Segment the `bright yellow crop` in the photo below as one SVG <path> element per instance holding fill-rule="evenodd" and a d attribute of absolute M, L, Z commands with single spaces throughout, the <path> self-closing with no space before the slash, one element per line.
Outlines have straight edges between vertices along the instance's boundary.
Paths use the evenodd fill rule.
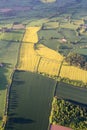
<path fill-rule="evenodd" d="M 22 44 L 22 46 L 20 50 L 20 56 L 19 60 L 18 69 L 23 70 L 35 72 L 33 71 L 37 71 L 37 67 L 39 60 L 40 57 L 38 56 L 37 55 L 34 50 L 33 48 L 33 44 L 25 43 L 26 44 Z"/>
<path fill-rule="evenodd" d="M 34 49 L 34 43 L 38 42 L 37 30 L 38 32 L 40 28 L 41 27 L 29 27 L 26 31 L 23 41 L 20 51 L 20 55 L 19 60 L 18 69 L 21 70 L 36 72 L 40 72 L 48 74 L 52 76 L 57 76 L 60 68 L 61 62 L 63 61 L 64 57 L 59 54 L 59 53 L 54 51 L 54 50 L 48 48 L 43 45 L 40 44 L 38 47 L 38 49 Z M 73 80 L 82 80 L 83 82 L 87 82 L 87 71 L 80 69 L 76 67 L 70 66 L 66 63 L 64 62 L 61 69 L 60 76 L 63 77 L 69 78 Z"/>
<path fill-rule="evenodd" d="M 26 30 L 25 37 L 24 35 L 23 42 L 27 42 L 30 43 L 28 42 L 33 43 L 37 43 L 38 41 L 37 31 L 41 30 L 40 29 L 40 27 L 28 27 Z"/>
<path fill-rule="evenodd" d="M 87 71 L 81 69 L 76 67 L 67 65 L 63 65 L 61 71 L 60 75 L 61 77 L 65 77 L 73 80 L 80 80 L 84 82 L 87 82 Z"/>
<path fill-rule="evenodd" d="M 61 61 L 63 60 L 63 57 L 61 55 L 54 51 L 42 45 L 39 45 L 39 48 L 35 50 L 34 47 L 34 42 L 35 44 L 38 40 L 37 31 L 39 31 L 40 27 L 30 27 L 26 29 L 26 31 L 23 41 L 20 51 L 20 54 L 18 68 L 20 70 L 24 70 L 29 71 L 36 72 L 36 71 L 44 73 L 51 75 L 58 75 L 58 73 Z M 40 59 L 41 57 L 41 61 Z"/>
<path fill-rule="evenodd" d="M 59 62 L 60 60 L 60 63 L 63 59 L 63 56 L 61 55 L 57 52 L 47 47 L 45 47 L 45 46 L 40 44 L 38 47 L 38 49 L 36 51 L 39 55 L 45 58 L 47 58 L 51 60 L 58 61 Z"/>

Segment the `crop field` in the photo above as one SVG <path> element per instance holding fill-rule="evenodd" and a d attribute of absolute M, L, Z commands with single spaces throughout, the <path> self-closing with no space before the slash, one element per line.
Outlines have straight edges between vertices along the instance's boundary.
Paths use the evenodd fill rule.
<path fill-rule="evenodd" d="M 27 28 L 24 36 L 22 45 L 21 46 L 19 58 L 18 65 L 17 69 L 18 68 L 20 70 L 32 71 L 32 72 L 37 70 L 37 66 L 39 61 L 40 56 L 38 56 L 34 50 L 34 45 L 38 40 L 37 31 L 41 28 L 39 27 L 30 27 L 28 28 Z"/>
<path fill-rule="evenodd" d="M 51 75 L 55 75 L 57 76 L 60 66 L 61 62 L 63 59 L 63 57 L 58 53 L 53 50 L 52 50 L 48 48 L 43 45 L 40 44 L 36 46 L 36 50 L 34 47 L 34 45 L 38 40 L 37 31 L 41 28 L 39 27 L 28 27 L 28 29 L 26 29 L 26 32 L 24 36 L 23 42 L 21 46 L 19 59 L 18 64 L 18 65 L 17 69 L 19 70 L 23 70 L 27 71 L 36 72 L 38 71 L 39 73 L 43 73 Z"/>
<path fill-rule="evenodd" d="M 38 41 L 37 31 L 41 30 L 40 29 L 40 27 L 30 27 L 26 29 L 26 32 L 23 39 L 23 42 L 33 43 L 37 43 Z"/>
<path fill-rule="evenodd" d="M 76 87 L 72 85 L 66 83 L 60 82 L 57 87 L 56 93 L 56 97 L 57 95 L 60 99 L 61 98 L 75 102 L 82 104 L 87 105 L 87 89 L 86 88 L 82 88 Z"/>
<path fill-rule="evenodd" d="M 85 82 L 83 83 L 87 83 L 87 71 L 83 70 L 73 66 L 70 66 L 66 64 L 67 65 L 62 65 L 62 67 L 60 75 L 62 77 L 68 78 L 74 80 L 79 80 Z"/>
<path fill-rule="evenodd" d="M 34 130 L 47 130 L 48 127 L 49 117 L 51 106 L 52 97 L 53 97 L 55 81 L 53 81 L 53 80 L 40 75 L 29 72 L 16 71 L 14 77 L 11 89 L 10 99 L 9 106 L 9 110 L 8 115 L 9 117 L 6 130 L 25 130 L 23 129 L 29 130 L 27 129 Z M 49 92 L 49 96 L 48 94 Z"/>
<path fill-rule="evenodd" d="M 35 72 L 37 71 L 37 66 L 40 58 L 39 54 L 38 56 L 34 50 L 34 45 L 31 43 L 23 43 L 20 50 L 20 54 L 18 63 L 18 67 L 16 67 L 20 70 L 23 70 Z"/>
<path fill-rule="evenodd" d="M 44 45 L 39 44 L 37 47 L 37 49 L 35 50 L 41 57 L 46 58 L 50 60 L 52 60 L 60 62 L 63 60 L 63 56 L 61 55 L 57 52 L 49 48 L 44 46 Z"/>
<path fill-rule="evenodd" d="M 38 72 L 47 74 L 51 76 L 57 76 L 60 68 L 60 62 L 56 62 L 48 59 L 42 58 L 39 64 L 38 71 Z"/>

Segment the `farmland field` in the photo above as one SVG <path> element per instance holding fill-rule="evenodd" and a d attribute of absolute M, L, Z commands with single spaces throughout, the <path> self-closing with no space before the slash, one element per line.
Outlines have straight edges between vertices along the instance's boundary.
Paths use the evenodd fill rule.
<path fill-rule="evenodd" d="M 58 73 L 58 72 L 60 68 L 61 61 L 63 60 L 63 56 L 62 56 L 58 53 L 53 50 L 52 50 L 48 48 L 43 45 L 39 44 L 38 46 L 37 44 L 35 49 L 35 43 L 39 42 L 38 41 L 38 37 L 37 32 L 40 28 L 41 27 L 28 27 L 26 30 L 23 40 L 23 42 L 21 46 L 20 51 L 19 59 L 17 68 L 18 70 L 22 70 L 34 72 L 44 73 L 50 75 L 56 75 L 57 77 Z"/>
<path fill-rule="evenodd" d="M 56 93 L 56 97 L 57 95 L 60 99 L 61 98 L 71 101 L 86 105 L 87 105 L 87 89 L 85 88 L 79 88 L 72 85 L 66 83 L 60 82 L 57 87 Z"/>
<path fill-rule="evenodd" d="M 61 70 L 60 76 L 62 77 L 69 78 L 72 80 L 76 80 L 83 81 L 85 83 L 87 83 L 87 77 L 86 79 L 87 75 L 87 71 L 81 69 L 73 66 L 70 66 L 66 64 L 64 65 L 63 63 Z M 82 77 L 82 75 L 83 75 L 83 76 Z"/>
<path fill-rule="evenodd" d="M 25 130 L 23 129 L 29 130 L 27 129 L 34 130 L 47 130 L 48 126 L 50 110 L 52 98 L 53 97 L 55 81 L 53 81 L 53 80 L 40 75 L 29 72 L 16 71 L 14 76 L 13 81 L 11 88 L 11 91 L 9 105 L 9 110 L 8 115 L 9 119 L 7 125 L 6 130 Z M 48 94 L 49 92 L 49 96 Z"/>

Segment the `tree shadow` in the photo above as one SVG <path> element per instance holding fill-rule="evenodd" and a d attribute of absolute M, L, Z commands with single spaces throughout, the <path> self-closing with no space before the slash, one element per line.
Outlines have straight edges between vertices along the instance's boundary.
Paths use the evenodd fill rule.
<path fill-rule="evenodd" d="M 18 117 L 12 118 L 11 116 L 9 119 L 10 124 L 11 123 L 24 124 L 35 123 L 35 121 L 31 119 L 24 118 L 20 117 L 16 118 Z"/>

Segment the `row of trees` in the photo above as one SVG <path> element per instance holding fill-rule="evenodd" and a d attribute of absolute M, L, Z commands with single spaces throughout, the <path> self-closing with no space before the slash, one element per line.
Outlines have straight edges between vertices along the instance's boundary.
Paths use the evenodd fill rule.
<path fill-rule="evenodd" d="M 68 78 L 62 78 L 60 77 L 61 82 L 62 82 L 73 85 L 74 86 L 87 88 L 87 83 L 85 83 L 82 81 L 76 80 L 72 80 Z"/>
<path fill-rule="evenodd" d="M 68 101 L 64 101 L 63 99 L 59 100 L 61 99 L 57 99 L 57 97 L 54 97 L 53 100 L 52 105 L 52 109 L 51 114 L 49 120 L 50 118 L 49 122 L 50 120 L 50 124 L 58 124 L 72 128 L 74 130 L 87 130 L 87 108 L 83 108 L 78 105 L 75 105 Z"/>

